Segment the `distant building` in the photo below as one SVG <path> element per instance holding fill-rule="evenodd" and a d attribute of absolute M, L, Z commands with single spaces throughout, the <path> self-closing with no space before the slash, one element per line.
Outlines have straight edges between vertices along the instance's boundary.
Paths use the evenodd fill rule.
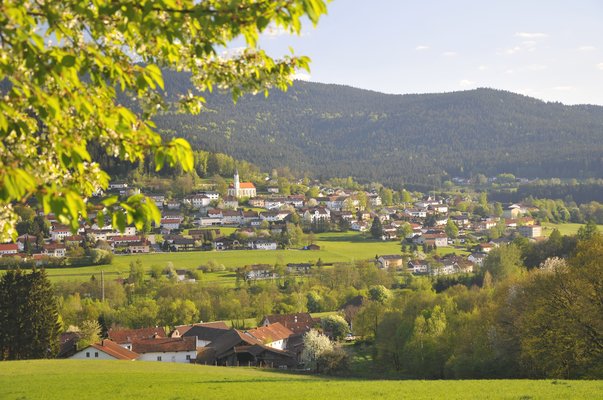
<path fill-rule="evenodd" d="M 228 196 L 232 196 L 237 198 L 246 197 L 256 197 L 256 188 L 254 184 L 250 182 L 239 182 L 239 176 L 238 171 L 236 171 L 234 175 L 234 182 L 229 187 L 227 192 Z"/>
<path fill-rule="evenodd" d="M 377 263 L 379 267 L 385 269 L 401 267 L 403 263 L 403 257 L 400 255 L 383 255 L 377 258 Z"/>
<path fill-rule="evenodd" d="M 537 238 L 542 236 L 542 227 L 539 225 L 534 225 L 530 226 L 529 225 L 525 226 L 519 226 L 518 229 L 519 233 L 523 236 L 529 238 Z"/>

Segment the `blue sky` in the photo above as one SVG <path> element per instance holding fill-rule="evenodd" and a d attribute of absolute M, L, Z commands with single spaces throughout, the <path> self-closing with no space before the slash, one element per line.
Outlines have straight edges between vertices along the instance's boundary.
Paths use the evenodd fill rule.
<path fill-rule="evenodd" d="M 427 0 L 336 0 L 329 4 L 329 15 L 321 20 L 317 28 L 306 25 L 301 37 L 273 33 L 262 38 L 260 46 L 273 54 L 287 54 L 291 45 L 296 53 L 310 56 L 312 61 L 309 81 L 344 84 L 356 87 L 397 94 L 445 92 L 485 87 L 508 90 L 549 101 L 559 101 L 566 104 L 603 104 L 603 0 L 522 0 L 465 0 L 461 1 Z"/>

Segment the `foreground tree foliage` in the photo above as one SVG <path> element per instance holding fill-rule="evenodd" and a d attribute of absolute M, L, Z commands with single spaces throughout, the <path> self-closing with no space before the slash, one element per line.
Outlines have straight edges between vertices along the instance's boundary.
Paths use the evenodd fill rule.
<path fill-rule="evenodd" d="M 8 270 L 0 280 L 0 360 L 11 360 L 45 358 L 53 357 L 59 344 L 58 337 L 61 327 L 57 309 L 57 305 L 51 285 L 44 271 L 35 270 L 29 273 L 18 270 Z"/>
<path fill-rule="evenodd" d="M 324 0 L 210 0 L 204 1 L 182 0 L 77 0 L 57 1 L 7 0 L 0 4 L 0 80 L 3 97 L 0 108 L 0 239 L 15 238 L 18 219 L 11 204 L 36 197 L 46 213 L 53 212 L 63 222 L 77 229 L 79 217 L 88 218 L 87 197 L 108 186 L 109 177 L 90 156 L 90 146 L 101 146 L 111 156 L 130 161 L 142 160 L 151 153 L 156 168 L 180 164 L 185 172 L 193 169 L 193 156 L 190 146 L 185 140 L 177 138 L 164 142 L 150 119 L 157 110 L 168 107 L 162 98 L 163 80 L 160 67 L 191 72 L 193 85 L 201 92 L 228 88 L 235 100 L 243 93 L 265 91 L 272 87 L 284 89 L 291 83 L 291 75 L 299 68 L 308 68 L 308 58 L 288 56 L 276 61 L 258 47 L 259 34 L 272 27 L 294 33 L 300 33 L 302 16 L 315 23 L 327 9 Z M 121 228 L 133 221 L 140 230 L 146 220 L 159 220 L 160 214 L 152 202 L 137 194 L 118 204 L 116 197 L 104 201 L 105 210 L 98 216 Z M 204 100 L 198 91 L 181 94 L 178 104 L 180 110 L 196 113 L 201 110 Z M 244 50 L 224 56 L 219 53 L 238 37 L 244 38 Z M 135 100 L 136 107 L 127 107 L 115 101 L 117 93 L 123 93 Z"/>

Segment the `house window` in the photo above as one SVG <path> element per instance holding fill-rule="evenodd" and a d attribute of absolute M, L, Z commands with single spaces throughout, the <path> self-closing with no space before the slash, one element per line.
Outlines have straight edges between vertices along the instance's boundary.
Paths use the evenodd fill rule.
<path fill-rule="evenodd" d="M 157 356 L 157 361 L 162 361 L 162 357 L 161 356 Z"/>
<path fill-rule="evenodd" d="M 95 358 L 98 358 L 99 354 L 98 352 L 95 352 Z"/>
<path fill-rule="evenodd" d="M 90 352 L 86 352 L 86 357 L 89 358 L 90 356 Z"/>
<path fill-rule="evenodd" d="M 190 360 L 191 358 L 191 356 L 190 355 L 186 355 L 186 360 Z"/>

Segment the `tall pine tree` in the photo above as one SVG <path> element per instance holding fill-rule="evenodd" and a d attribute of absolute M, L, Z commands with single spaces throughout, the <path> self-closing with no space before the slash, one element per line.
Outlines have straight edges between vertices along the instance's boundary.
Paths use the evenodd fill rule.
<path fill-rule="evenodd" d="M 56 353 L 59 341 L 60 326 L 57 306 L 51 285 L 44 270 L 34 270 L 30 273 L 26 273 L 21 270 L 9 270 L 0 280 L 0 360 L 11 360 L 45 358 L 53 357 Z"/>
<path fill-rule="evenodd" d="M 371 234 L 375 239 L 379 239 L 382 237 L 383 233 L 383 229 L 381 221 L 378 217 L 374 217 L 371 228 Z"/>

